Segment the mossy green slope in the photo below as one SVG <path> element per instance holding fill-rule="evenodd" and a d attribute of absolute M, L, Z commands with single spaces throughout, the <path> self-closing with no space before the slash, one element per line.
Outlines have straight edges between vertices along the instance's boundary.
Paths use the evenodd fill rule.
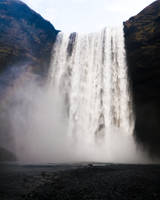
<path fill-rule="evenodd" d="M 34 65 L 36 71 L 42 72 L 47 71 L 47 65 L 49 61 L 50 57 L 51 50 L 57 34 L 57 30 L 53 26 L 51 23 L 45 20 L 38 14 L 32 10 L 25 4 L 20 1 L 14 0 L 0 0 L 0 72 L 4 71 L 6 68 L 15 64 L 18 62 L 29 62 L 33 67 Z"/>

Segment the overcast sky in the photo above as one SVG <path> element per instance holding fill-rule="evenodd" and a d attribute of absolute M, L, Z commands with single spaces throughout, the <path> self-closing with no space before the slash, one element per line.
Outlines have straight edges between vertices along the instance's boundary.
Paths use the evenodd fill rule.
<path fill-rule="evenodd" d="M 80 32 L 92 32 L 101 29 L 106 26 L 114 26 L 118 25 L 132 16 L 135 15 L 148 5 L 154 1 L 152 0 L 22 0 L 26 3 L 33 9 L 43 16 L 44 18 L 48 20 L 54 25 L 56 29 L 62 30 L 64 32 L 71 32 L 75 31 Z"/>

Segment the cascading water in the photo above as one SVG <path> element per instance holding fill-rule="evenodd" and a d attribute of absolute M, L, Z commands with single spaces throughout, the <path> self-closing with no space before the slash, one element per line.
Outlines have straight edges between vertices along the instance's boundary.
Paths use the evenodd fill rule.
<path fill-rule="evenodd" d="M 124 45 L 123 27 L 118 28 L 106 28 L 99 33 L 83 34 L 73 33 L 69 35 L 59 33 L 53 48 L 52 60 L 47 85 L 40 85 L 34 80 L 27 81 L 22 77 L 22 82 L 16 90 L 13 100 L 15 106 L 10 108 L 12 129 L 16 146 L 16 154 L 19 160 L 31 162 L 74 162 L 87 161 L 104 162 L 143 163 L 148 161 L 148 158 L 138 149 L 133 137 L 134 119 L 132 109 L 132 103 L 127 76 L 126 55 Z"/>
<path fill-rule="evenodd" d="M 51 86 L 61 94 L 65 100 L 66 109 L 68 116 L 68 134 L 72 137 L 78 140 L 82 137 L 90 143 L 90 142 L 99 138 L 105 137 L 110 134 L 112 129 L 119 129 L 126 134 L 132 135 L 133 129 L 133 123 L 132 102 L 128 87 L 127 72 L 126 57 L 124 45 L 123 27 L 119 28 L 105 28 L 101 33 L 81 34 L 74 33 L 67 35 L 60 33 L 58 34 L 56 42 L 53 49 L 53 59 L 50 72 Z"/>

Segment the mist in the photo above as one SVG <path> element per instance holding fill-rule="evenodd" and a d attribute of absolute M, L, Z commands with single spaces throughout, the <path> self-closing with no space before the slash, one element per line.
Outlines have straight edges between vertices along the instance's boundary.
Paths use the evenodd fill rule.
<path fill-rule="evenodd" d="M 113 127 L 105 131 L 108 133 L 102 138 L 96 139 L 96 137 L 91 137 L 89 133 L 87 137 L 82 135 L 80 136 L 69 134 L 69 120 L 67 114 L 65 101 L 62 95 L 52 87 L 49 81 L 41 81 L 42 78 L 37 76 L 28 70 L 29 69 L 25 66 L 23 73 L 17 78 L 7 91 L 5 95 L 5 103 L 9 118 L 9 123 L 12 139 L 12 148 L 9 149 L 16 154 L 18 161 L 26 163 L 38 163 L 85 162 L 98 162 L 121 163 L 149 163 L 151 161 L 143 151 L 139 149 L 134 140 L 133 136 L 122 133 L 124 131 Z"/>

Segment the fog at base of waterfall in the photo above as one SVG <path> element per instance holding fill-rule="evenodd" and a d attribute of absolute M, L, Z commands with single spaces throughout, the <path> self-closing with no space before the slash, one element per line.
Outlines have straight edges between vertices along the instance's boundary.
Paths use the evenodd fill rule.
<path fill-rule="evenodd" d="M 41 85 L 34 79 L 34 75 L 29 74 L 29 81 L 24 78 L 26 75 L 21 76 L 20 84 L 16 84 L 13 90 L 12 101 L 10 111 L 10 120 L 13 136 L 15 153 L 20 161 L 37 163 L 36 162 L 98 162 L 121 163 L 148 163 L 152 162 L 144 151 L 136 143 L 133 136 L 134 122 L 134 116 L 132 106 L 132 102 L 127 75 L 126 55 L 124 46 L 123 27 L 118 28 L 106 28 L 99 33 L 83 34 L 74 33 L 67 35 L 59 32 L 56 42 L 53 47 L 52 60 L 48 76 L 47 84 Z"/>
<path fill-rule="evenodd" d="M 14 100 L 16 103 L 14 107 L 10 109 L 12 115 L 10 120 L 12 127 L 12 132 L 14 136 L 15 152 L 19 161 L 33 163 L 70 162 L 98 162 L 121 163 L 148 163 L 152 162 L 136 143 L 133 138 L 133 135 L 127 135 L 121 129 L 113 127 L 108 128 L 107 133 L 103 138 L 91 137 L 89 134 L 84 137 L 72 137 L 67 133 L 69 124 L 66 116 L 64 116 L 64 103 L 58 95 L 54 96 L 52 91 L 47 91 L 47 87 L 40 87 L 33 81 L 28 84 L 25 82 L 14 95 Z"/>

